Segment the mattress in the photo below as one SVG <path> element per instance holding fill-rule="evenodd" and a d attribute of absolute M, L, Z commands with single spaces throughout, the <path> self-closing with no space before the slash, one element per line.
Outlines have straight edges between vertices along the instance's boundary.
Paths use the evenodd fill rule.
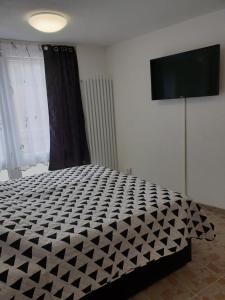
<path fill-rule="evenodd" d="M 24 178 L 0 184 L 0 299 L 21 300 L 30 299 L 45 300 L 60 299 L 71 300 L 80 299 L 85 295 L 150 262 L 172 254 L 181 250 L 187 246 L 187 239 L 196 238 L 211 240 L 215 237 L 213 227 L 198 204 L 183 195 L 136 177 L 128 175 L 98 165 L 86 165 Z"/>

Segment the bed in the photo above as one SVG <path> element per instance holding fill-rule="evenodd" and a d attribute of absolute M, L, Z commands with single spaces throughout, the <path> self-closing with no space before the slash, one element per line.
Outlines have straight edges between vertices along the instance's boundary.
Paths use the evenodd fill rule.
<path fill-rule="evenodd" d="M 86 165 L 6 182 L 0 184 L 0 299 L 19 300 L 32 299 L 39 300 L 62 299 L 66 300 L 85 299 L 126 299 L 147 285 L 175 270 L 191 260 L 191 238 L 214 240 L 214 228 L 198 204 L 180 194 L 133 176 L 124 174 L 101 166 L 93 165 Z"/>

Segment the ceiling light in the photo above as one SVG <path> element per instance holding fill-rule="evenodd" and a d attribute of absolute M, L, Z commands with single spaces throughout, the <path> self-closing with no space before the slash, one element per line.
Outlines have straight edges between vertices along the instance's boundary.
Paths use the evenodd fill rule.
<path fill-rule="evenodd" d="M 42 13 L 37 13 L 32 15 L 29 19 L 28 21 L 31 26 L 38 30 L 46 33 L 50 33 L 59 31 L 64 28 L 67 24 L 67 19 L 62 15 L 57 13 L 47 12 L 40 12 Z"/>

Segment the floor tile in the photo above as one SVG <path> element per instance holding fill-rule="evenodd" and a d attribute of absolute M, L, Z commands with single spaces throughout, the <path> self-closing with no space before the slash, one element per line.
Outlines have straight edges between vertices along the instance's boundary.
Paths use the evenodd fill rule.
<path fill-rule="evenodd" d="M 185 286 L 194 294 L 201 290 L 202 289 L 206 288 L 209 284 L 211 284 L 217 280 L 218 280 L 220 274 L 216 274 L 208 269 L 206 266 L 192 262 L 190 262 L 183 268 L 177 271 L 172 276 L 176 277 L 180 284 L 185 283 Z"/>
<path fill-rule="evenodd" d="M 222 278 L 220 279 L 211 285 L 207 288 L 203 290 L 199 293 L 193 297 L 193 300 L 224 300 L 225 298 L 225 278 Z"/>
<path fill-rule="evenodd" d="M 186 289 L 184 285 L 180 283 L 178 279 L 172 274 L 151 286 L 144 291 L 147 295 L 149 298 L 149 300 L 169 300 L 167 299 L 176 300 L 185 300 L 189 299 L 194 295 L 190 290 Z M 137 300 L 139 300 L 138 297 Z"/>

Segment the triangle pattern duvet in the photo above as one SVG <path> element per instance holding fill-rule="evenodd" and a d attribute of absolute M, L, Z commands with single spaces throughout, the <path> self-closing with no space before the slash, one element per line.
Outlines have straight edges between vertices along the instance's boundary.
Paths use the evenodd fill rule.
<path fill-rule="evenodd" d="M 0 184 L 0 299 L 11 300 L 25 300 L 29 299 L 42 300 L 59 299 L 72 300 L 79 299 L 91 292 L 133 270 L 148 263 L 181 250 L 186 246 L 188 238 L 196 238 L 212 240 L 214 236 L 213 226 L 207 219 L 199 205 L 180 194 L 133 176 L 123 174 L 104 167 L 93 165 L 89 165 L 41 174 Z"/>

